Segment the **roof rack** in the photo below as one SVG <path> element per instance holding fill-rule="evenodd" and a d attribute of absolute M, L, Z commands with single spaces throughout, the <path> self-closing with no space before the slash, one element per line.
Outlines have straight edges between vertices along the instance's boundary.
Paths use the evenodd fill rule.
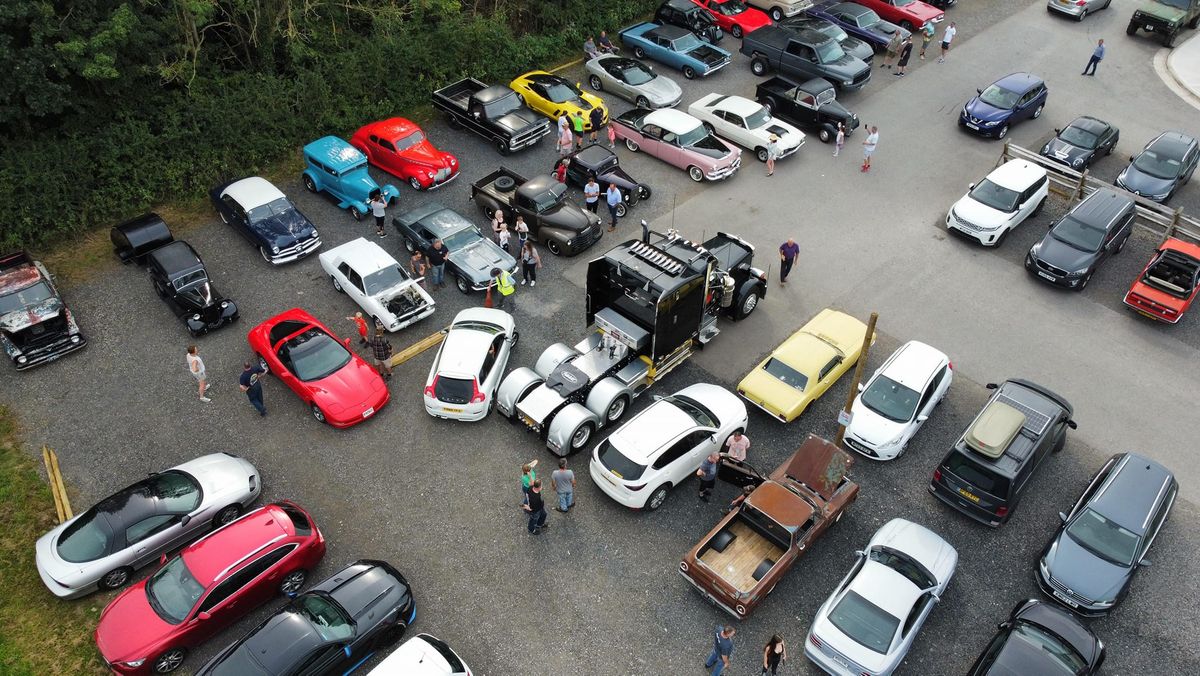
<path fill-rule="evenodd" d="M 673 275 L 678 275 L 685 269 L 686 264 L 675 257 L 640 241 L 635 241 L 630 243 L 628 250 L 630 254 L 664 271 Z"/>

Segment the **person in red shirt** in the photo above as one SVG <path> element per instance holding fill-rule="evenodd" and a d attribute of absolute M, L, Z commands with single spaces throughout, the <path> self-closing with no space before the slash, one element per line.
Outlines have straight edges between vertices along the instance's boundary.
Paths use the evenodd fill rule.
<path fill-rule="evenodd" d="M 352 317 L 347 317 L 346 319 L 354 323 L 360 336 L 360 345 L 367 345 L 368 326 L 363 317 L 362 312 L 358 312 Z"/>

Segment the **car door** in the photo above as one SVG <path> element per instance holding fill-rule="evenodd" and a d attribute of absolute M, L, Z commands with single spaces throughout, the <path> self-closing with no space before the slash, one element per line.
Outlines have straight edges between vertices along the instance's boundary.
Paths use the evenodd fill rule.
<path fill-rule="evenodd" d="M 841 355 L 835 355 L 822 367 L 818 374 L 818 381 L 812 393 L 811 399 L 815 399 L 821 396 L 830 386 L 836 380 L 839 370 L 839 366 L 843 363 L 844 359 Z"/>
<path fill-rule="evenodd" d="M 816 54 L 811 48 L 792 39 L 781 54 L 781 70 L 786 75 L 800 74 L 804 76 L 813 76 L 817 74 L 814 64 L 816 60 Z"/>
<path fill-rule="evenodd" d="M 679 143 L 679 138 L 677 134 L 673 132 L 664 130 L 658 148 L 658 158 L 680 168 L 684 168 L 691 162 L 687 152 Z"/>
<path fill-rule="evenodd" d="M 693 466 L 691 460 L 698 444 L 698 439 L 695 435 L 695 430 L 690 430 L 682 434 L 654 459 L 651 466 L 655 473 L 655 487 L 669 482 L 674 486 L 678 485 L 698 469 L 702 458 L 696 460 Z"/>
<path fill-rule="evenodd" d="M 912 422 L 907 431 L 906 440 L 911 439 L 926 421 L 941 397 L 941 383 L 947 368 L 943 366 L 926 385 L 920 399 Z"/>
<path fill-rule="evenodd" d="M 343 285 L 343 290 L 358 304 L 366 309 L 373 314 L 377 311 L 377 308 L 367 308 L 367 296 L 365 290 L 365 283 L 360 274 L 351 266 L 347 262 L 343 261 L 339 266 L 339 270 L 343 273 L 347 283 Z"/>
<path fill-rule="evenodd" d="M 350 647 L 339 642 L 322 646 L 313 651 L 304 660 L 298 672 L 298 676 L 323 676 L 327 674 L 337 672 L 340 664 L 350 656 Z"/>
<path fill-rule="evenodd" d="M 507 360 L 507 343 L 506 336 L 502 333 L 498 333 L 489 344 L 488 352 L 483 361 L 478 376 L 479 388 L 490 397 L 494 394 L 494 389 L 498 384 L 498 380 L 504 369 L 504 364 L 501 359 Z"/>
<path fill-rule="evenodd" d="M 1158 506 L 1157 510 L 1148 526 L 1139 551 L 1136 559 L 1140 562 L 1144 560 L 1167 517 L 1173 505 L 1177 492 L 1177 485 L 1172 485 Z"/>
<path fill-rule="evenodd" d="M 257 243 L 255 239 L 250 232 L 246 214 L 239 203 L 231 196 L 226 194 L 220 198 L 225 206 L 224 220 L 249 241 Z"/>
<path fill-rule="evenodd" d="M 914 605 L 900 629 L 900 639 L 895 652 L 902 656 L 907 653 L 921 627 L 936 603 L 936 599 L 931 592 L 925 592 Z"/>
<path fill-rule="evenodd" d="M 662 159 L 662 142 L 661 138 L 664 133 L 662 128 L 653 124 L 644 124 L 641 128 L 639 132 L 641 136 L 641 148 L 650 155 Z"/>
<path fill-rule="evenodd" d="M 189 534 L 183 521 L 185 515 L 171 514 L 156 514 L 129 525 L 124 534 L 127 550 L 132 550 L 131 567 L 136 568 L 146 565 L 162 554 L 172 550 L 175 543 L 186 538 Z"/>
<path fill-rule="evenodd" d="M 290 349 L 285 339 L 277 345 L 274 351 L 276 366 L 273 370 L 277 377 L 294 392 L 302 396 L 303 387 L 294 374 L 292 362 L 290 355 Z"/>

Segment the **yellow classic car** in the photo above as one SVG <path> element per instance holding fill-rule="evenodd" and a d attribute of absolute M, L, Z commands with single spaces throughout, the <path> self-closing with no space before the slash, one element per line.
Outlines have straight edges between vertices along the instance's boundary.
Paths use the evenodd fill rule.
<path fill-rule="evenodd" d="M 834 382 L 856 364 L 861 354 L 862 344 L 867 328 L 865 324 L 852 316 L 826 308 L 785 341 L 753 369 L 737 386 L 737 392 L 747 400 L 784 422 L 790 422 L 800 416 L 812 402 L 825 393 Z"/>
<path fill-rule="evenodd" d="M 593 130 L 590 115 L 593 108 L 600 108 L 604 114 L 604 124 L 608 123 L 608 110 L 602 99 L 595 95 L 581 90 L 578 85 L 562 77 L 543 71 L 531 71 L 515 78 L 509 85 L 524 101 L 530 108 L 556 121 L 564 114 L 578 115 L 582 116 L 585 132 Z"/>

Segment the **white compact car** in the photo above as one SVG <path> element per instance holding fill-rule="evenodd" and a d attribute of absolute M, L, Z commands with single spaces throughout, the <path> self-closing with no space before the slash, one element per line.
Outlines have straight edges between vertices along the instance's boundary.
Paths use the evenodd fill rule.
<path fill-rule="evenodd" d="M 717 135 L 754 152 L 761 163 L 767 160 L 767 147 L 771 134 L 777 137 L 778 157 L 783 158 L 797 151 L 805 143 L 805 134 L 795 127 L 772 116 L 770 110 L 758 102 L 738 96 L 710 93 L 688 106 L 688 113 L 700 120 Z"/>
<path fill-rule="evenodd" d="M 623 425 L 596 446 L 590 464 L 590 474 L 595 484 L 612 499 L 627 507 L 652 511 L 661 506 L 669 490 L 691 477 L 711 452 L 722 450 L 726 441 L 735 430 L 747 429 L 747 413 L 744 403 L 733 393 L 712 384 L 694 384 L 668 397 L 657 397 L 653 404 Z"/>
<path fill-rule="evenodd" d="M 929 345 L 916 341 L 911 341 L 898 348 L 861 388 L 853 407 L 853 418 L 845 433 L 845 442 L 848 447 L 870 458 L 891 461 L 903 453 L 907 445 L 945 396 L 953 377 L 953 365 L 947 355 Z"/>
<path fill-rule="evenodd" d="M 924 622 L 946 589 L 955 571 L 958 557 L 956 550 L 939 536 L 923 526 L 901 519 L 893 519 L 877 531 L 849 573 L 820 608 L 811 625 L 805 645 L 805 656 L 829 673 L 844 676 L 879 676 L 892 674 L 903 660 Z"/>
<path fill-rule="evenodd" d="M 494 396 L 511 353 L 519 338 L 512 316 L 502 310 L 486 308 L 471 308 L 458 313 L 451 324 L 432 364 L 424 390 L 424 406 L 429 415 L 441 418 L 476 422 L 487 416 L 494 404 Z"/>
<path fill-rule="evenodd" d="M 978 241 L 985 246 L 998 246 L 1010 231 L 1030 217 L 1035 216 L 1041 211 L 1048 194 L 1048 180 L 1046 171 L 1043 167 L 1024 160 L 1010 160 L 977 183 L 970 184 L 968 193 L 955 203 L 948 213 L 946 219 L 947 227 Z"/>
<path fill-rule="evenodd" d="M 406 270 L 379 245 L 364 238 L 359 238 L 322 253 L 318 257 L 322 268 L 330 278 L 335 289 L 348 295 L 362 308 L 366 316 L 382 324 L 388 332 L 397 331 L 433 314 L 435 301 Z"/>
<path fill-rule="evenodd" d="M 443 641 L 428 634 L 422 633 L 408 640 L 391 653 L 366 675 L 369 676 L 471 676 L 472 672 L 459 656 Z"/>

